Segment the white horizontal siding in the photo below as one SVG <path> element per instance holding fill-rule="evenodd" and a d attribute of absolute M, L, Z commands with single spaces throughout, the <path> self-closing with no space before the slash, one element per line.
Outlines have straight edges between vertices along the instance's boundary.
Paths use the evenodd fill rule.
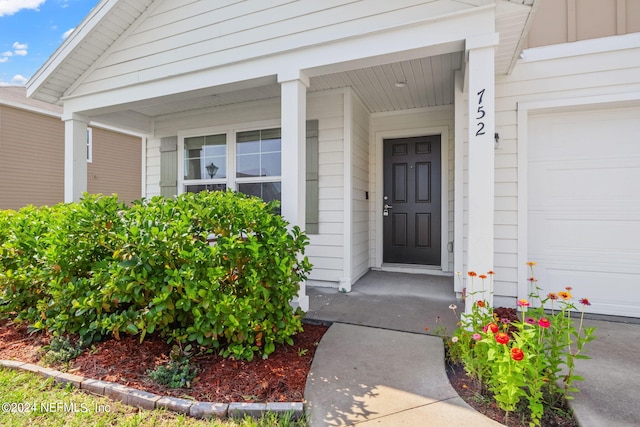
<path fill-rule="evenodd" d="M 319 234 L 310 236 L 310 244 L 307 251 L 310 261 L 314 266 L 309 278 L 312 283 L 325 281 L 325 285 L 336 286 L 343 274 L 345 250 L 343 245 L 344 219 L 344 202 L 343 198 L 344 190 L 343 156 L 344 132 L 344 95 L 342 90 L 319 92 L 308 95 L 307 114 L 308 119 L 317 119 L 319 126 L 318 134 L 319 166 Z"/>
<path fill-rule="evenodd" d="M 351 206 L 352 212 L 351 267 L 350 278 L 355 280 L 367 272 L 370 266 L 369 241 L 369 231 L 370 201 L 366 199 L 366 195 L 369 190 L 369 113 L 356 95 L 349 91 L 351 98 L 351 148 L 352 198 Z"/>
<path fill-rule="evenodd" d="M 78 88 L 76 93 L 83 93 L 163 78 L 173 75 L 221 66 L 321 44 L 400 26 L 416 21 L 416 17 L 433 17 L 471 8 L 472 6 L 458 2 L 431 0 L 370 1 L 366 3 L 354 0 L 295 1 L 273 0 L 250 1 L 199 2 L 166 0 L 148 14 L 144 14 L 129 32 L 114 45 Z"/>

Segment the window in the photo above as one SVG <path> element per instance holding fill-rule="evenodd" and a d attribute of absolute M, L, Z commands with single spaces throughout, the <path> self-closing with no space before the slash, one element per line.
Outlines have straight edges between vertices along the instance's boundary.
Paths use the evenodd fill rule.
<path fill-rule="evenodd" d="M 176 184 L 181 192 L 224 191 L 228 188 L 250 195 L 257 196 L 266 201 L 281 200 L 281 176 L 282 172 L 281 155 L 281 128 L 269 128 L 258 130 L 237 130 L 216 128 L 216 132 L 211 129 L 182 137 L 170 137 L 162 138 L 161 155 L 161 194 L 175 194 Z M 318 140 L 318 120 L 308 120 L 306 124 L 307 162 L 306 193 L 306 231 L 311 234 L 319 233 Z M 182 158 L 177 163 L 174 156 L 177 144 L 182 144 L 178 152 L 182 152 Z M 177 164 L 181 165 L 183 170 L 174 170 Z M 179 175 L 181 179 L 176 180 Z"/>
<path fill-rule="evenodd" d="M 86 140 L 87 150 L 87 156 L 86 158 L 88 163 L 92 163 L 92 128 L 87 128 L 87 136 Z"/>
<path fill-rule="evenodd" d="M 227 153 L 226 134 L 210 135 L 184 138 L 184 190 L 188 192 L 197 192 L 205 190 L 214 191 L 222 191 L 226 190 L 227 166 Z"/>
<path fill-rule="evenodd" d="M 243 193 L 260 197 L 266 201 L 281 200 L 281 136 L 279 128 L 270 129 L 223 133 L 188 137 L 184 137 L 184 160 L 183 187 L 185 192 L 214 191 L 223 191 L 230 188 Z M 230 157 L 234 157 L 232 162 L 227 161 Z"/>
<path fill-rule="evenodd" d="M 280 128 L 236 133 L 236 176 L 237 190 L 243 193 L 260 197 L 266 201 L 281 200 L 281 137 Z"/>

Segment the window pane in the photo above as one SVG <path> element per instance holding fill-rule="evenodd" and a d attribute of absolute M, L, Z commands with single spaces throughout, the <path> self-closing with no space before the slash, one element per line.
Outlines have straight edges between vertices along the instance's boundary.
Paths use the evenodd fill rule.
<path fill-rule="evenodd" d="M 275 200 L 281 201 L 281 182 L 270 182 L 268 183 L 242 183 L 238 185 L 238 191 L 245 194 L 259 197 L 268 202 Z"/>
<path fill-rule="evenodd" d="M 184 179 L 201 179 L 226 178 L 227 174 L 226 165 L 226 134 L 213 135 L 185 138 L 184 143 L 184 155 L 185 159 L 184 170 Z"/>
<path fill-rule="evenodd" d="M 281 176 L 281 157 L 279 152 L 274 154 L 263 154 L 261 168 L 262 176 Z"/>
<path fill-rule="evenodd" d="M 281 150 L 280 129 L 268 129 L 264 130 L 243 132 L 236 133 L 236 164 L 237 172 L 236 177 L 281 176 Z"/>
<path fill-rule="evenodd" d="M 260 157 L 257 153 L 252 155 L 242 155 L 237 157 L 237 177 L 251 177 L 262 176 L 260 168 Z"/>
<path fill-rule="evenodd" d="M 224 184 L 209 184 L 205 185 L 189 185 L 185 186 L 185 190 L 186 192 L 197 193 L 203 191 L 226 191 L 226 185 Z"/>
<path fill-rule="evenodd" d="M 278 152 L 278 154 L 281 150 L 281 139 L 279 138 L 277 139 L 271 139 L 263 140 L 262 143 L 262 152 Z"/>

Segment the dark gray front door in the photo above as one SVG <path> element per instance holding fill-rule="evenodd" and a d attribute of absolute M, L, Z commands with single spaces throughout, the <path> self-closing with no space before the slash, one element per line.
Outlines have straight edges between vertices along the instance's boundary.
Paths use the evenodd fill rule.
<path fill-rule="evenodd" d="M 400 263 L 430 265 L 441 265 L 441 148 L 440 135 L 432 136 L 391 139 L 384 140 L 383 247 L 383 262 L 388 263 Z"/>

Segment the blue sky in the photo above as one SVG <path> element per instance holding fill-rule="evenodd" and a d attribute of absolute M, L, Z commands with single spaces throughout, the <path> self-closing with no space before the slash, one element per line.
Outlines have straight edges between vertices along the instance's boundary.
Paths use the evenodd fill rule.
<path fill-rule="evenodd" d="M 48 58 L 60 45 L 72 30 L 88 15 L 92 8 L 98 4 L 100 0 L 0 0 L 0 85 L 24 85 L 29 78 L 41 67 Z"/>

